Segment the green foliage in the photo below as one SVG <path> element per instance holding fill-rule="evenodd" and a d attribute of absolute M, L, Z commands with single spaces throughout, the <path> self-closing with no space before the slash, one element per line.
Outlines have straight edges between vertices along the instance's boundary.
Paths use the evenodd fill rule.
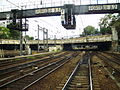
<path fill-rule="evenodd" d="M 36 59 L 36 57 L 29 56 L 29 57 L 26 58 L 28 59 Z"/>
<path fill-rule="evenodd" d="M 90 26 L 85 27 L 84 30 L 84 34 L 87 35 L 91 35 L 98 34 L 99 33 L 98 29 L 95 29 L 95 27 L 88 25 Z"/>
<path fill-rule="evenodd" d="M 13 39 L 18 40 L 20 37 L 20 31 L 16 30 L 10 30 L 10 34 L 11 32 L 10 36 L 12 40 Z"/>
<path fill-rule="evenodd" d="M 0 27 L 0 39 L 9 39 L 10 37 L 10 30 L 9 29 L 4 27 Z"/>
<path fill-rule="evenodd" d="M 34 40 L 34 37 L 29 37 L 31 36 L 27 35 L 24 37 L 28 40 Z"/>
<path fill-rule="evenodd" d="M 102 19 L 101 17 L 99 24 L 100 28 L 100 32 L 103 34 L 111 34 L 112 33 L 111 28 L 111 26 L 113 26 L 118 30 L 120 30 L 120 26 L 119 28 L 120 24 L 120 18 L 119 17 L 120 15 L 108 14 L 109 15 L 105 15 Z"/>
<path fill-rule="evenodd" d="M 8 25 L 6 26 L 9 27 L 10 33 L 10 38 L 8 39 L 13 39 L 18 40 L 20 37 L 20 31 L 19 30 L 15 30 L 14 31 L 15 27 L 17 28 L 20 27 L 18 22 L 16 25 L 13 25 L 13 23 L 11 23 Z"/>
<path fill-rule="evenodd" d="M 103 27 L 106 28 L 110 26 L 110 24 L 111 20 L 112 22 L 112 17 L 115 17 L 111 14 L 108 14 L 106 15 L 100 19 L 99 25 L 102 29 Z"/>
<path fill-rule="evenodd" d="M 112 32 L 111 33 L 111 28 L 110 27 L 104 28 L 106 27 L 102 27 L 101 29 L 100 27 L 100 33 L 103 35 L 107 34 L 111 34 Z"/>
<path fill-rule="evenodd" d="M 14 59 L 18 61 L 22 59 L 19 58 Z"/>
<path fill-rule="evenodd" d="M 18 30 L 9 29 L 5 27 L 0 27 L 0 39 L 14 39 L 18 40 L 20 36 L 20 31 Z M 10 25 L 11 25 L 11 24 L 10 23 Z"/>
<path fill-rule="evenodd" d="M 9 29 L 5 27 L 0 27 L 0 39 L 12 39 L 19 40 L 20 38 L 20 31 L 18 30 Z M 27 37 L 26 35 L 27 40 L 34 40 L 34 37 L 31 37 L 27 35 Z M 9 26 L 12 24 L 8 25 Z"/>

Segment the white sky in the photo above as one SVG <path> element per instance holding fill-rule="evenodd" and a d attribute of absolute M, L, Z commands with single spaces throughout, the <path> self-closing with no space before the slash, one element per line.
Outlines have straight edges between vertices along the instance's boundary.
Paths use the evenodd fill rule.
<path fill-rule="evenodd" d="M 76 29 L 74 30 L 67 30 L 62 27 L 61 22 L 61 18 L 60 16 L 44 17 L 34 18 L 28 19 L 29 21 L 29 31 L 26 33 L 30 36 L 34 36 L 33 37 L 37 38 L 37 27 L 38 23 L 41 27 L 43 27 L 47 28 L 49 32 L 49 37 L 53 39 L 55 34 L 57 38 L 67 37 L 71 37 L 71 36 L 73 37 L 79 35 L 83 32 L 83 28 L 89 25 L 96 27 L 94 28 L 99 28 L 98 23 L 100 18 L 104 16 L 103 14 L 90 14 L 88 15 L 80 15 L 76 16 Z M 29 5 L 29 4 L 33 5 L 25 8 L 43 7 L 58 6 L 63 5 L 65 3 L 76 3 L 74 4 L 79 5 L 81 1 L 82 6 L 83 5 L 86 4 L 90 4 L 90 1 L 91 1 L 92 4 L 96 4 L 97 2 L 97 0 L 47 0 L 42 0 L 43 1 L 43 5 L 39 6 L 35 4 L 41 3 L 40 2 L 41 0 L 8 0 L 11 2 L 15 4 L 15 5 L 14 5 L 11 4 L 5 0 L 0 0 L 0 12 L 7 10 L 8 10 L 9 12 L 8 7 L 10 7 L 14 9 L 18 7 L 14 6 L 16 5 L 18 6 L 25 5 L 25 4 Z M 98 0 L 99 5 L 100 4 L 105 3 L 107 3 L 107 0 Z M 108 3 L 114 3 L 119 2 L 119 0 L 108 0 Z M 43 34 L 40 30 L 40 39 L 42 39 Z M 37 22 L 34 21 L 37 20 Z M 51 3 L 52 1 L 52 5 Z M 4 5 L 4 9 L 3 7 Z M 25 3 L 26 2 L 28 3 Z"/>

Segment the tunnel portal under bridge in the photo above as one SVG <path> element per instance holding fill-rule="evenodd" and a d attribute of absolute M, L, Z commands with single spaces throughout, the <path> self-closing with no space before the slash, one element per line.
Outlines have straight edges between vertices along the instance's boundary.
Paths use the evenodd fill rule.
<path fill-rule="evenodd" d="M 70 44 L 72 43 L 63 44 L 63 50 L 68 51 L 106 51 L 111 49 L 112 47 L 112 42 L 110 41 L 106 42 L 99 42 L 85 43 L 78 43 Z"/>

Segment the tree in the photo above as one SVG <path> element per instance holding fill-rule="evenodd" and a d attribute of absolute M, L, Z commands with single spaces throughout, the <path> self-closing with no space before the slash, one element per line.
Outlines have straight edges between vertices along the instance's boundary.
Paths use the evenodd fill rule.
<path fill-rule="evenodd" d="M 101 17 L 99 24 L 100 28 L 100 32 L 103 34 L 111 34 L 112 33 L 111 28 L 111 26 L 115 26 L 116 30 L 118 27 L 119 29 L 120 23 L 119 15 L 109 14 L 105 15 L 102 19 Z"/>
<path fill-rule="evenodd" d="M 118 40 L 119 38 L 118 42 L 120 46 L 120 15 L 119 13 L 116 17 L 116 19 L 115 17 L 111 23 L 112 26 L 114 26 L 118 33 Z"/>
<path fill-rule="evenodd" d="M 10 23 L 10 24 L 6 26 L 9 28 L 10 32 L 10 38 L 8 39 L 13 39 L 18 40 L 20 37 L 20 31 L 16 29 L 21 26 L 19 26 L 19 22 L 18 24 L 17 22 L 15 26 L 13 23 Z"/>
<path fill-rule="evenodd" d="M 106 15 L 100 19 L 99 26 L 102 27 L 106 28 L 109 27 L 110 22 L 112 21 L 112 16 L 113 18 L 112 14 L 108 14 Z"/>
<path fill-rule="evenodd" d="M 15 39 L 16 40 L 20 39 L 20 32 L 21 31 L 17 30 L 10 29 L 10 39 Z"/>
<path fill-rule="evenodd" d="M 0 27 L 0 39 L 12 39 L 19 40 L 20 38 L 20 31 L 18 30 L 13 30 L 12 28 Z M 27 37 L 26 35 L 27 40 L 34 40 L 34 37 L 31 37 L 27 35 Z M 13 24 L 10 24 L 7 26 L 12 27 L 11 25 Z"/>
<path fill-rule="evenodd" d="M 104 28 L 106 27 L 101 27 L 100 29 L 100 33 L 103 35 L 107 34 L 111 34 L 112 32 L 110 27 Z"/>
<path fill-rule="evenodd" d="M 16 30 L 9 29 L 5 27 L 0 27 L 0 39 L 14 39 L 18 40 L 20 36 L 20 31 Z"/>
<path fill-rule="evenodd" d="M 27 35 L 24 37 L 28 40 L 34 40 L 34 37 L 31 37 Z"/>
<path fill-rule="evenodd" d="M 9 39 L 10 37 L 10 30 L 9 29 L 4 27 L 0 27 L 0 39 Z"/>
<path fill-rule="evenodd" d="M 120 14 L 117 15 L 113 17 L 111 22 L 110 25 L 110 26 L 114 26 L 119 33 L 120 29 Z"/>
<path fill-rule="evenodd" d="M 94 35 L 99 33 L 98 29 L 95 29 L 95 27 L 88 25 L 88 26 L 84 28 L 84 32 L 82 32 L 86 35 Z"/>

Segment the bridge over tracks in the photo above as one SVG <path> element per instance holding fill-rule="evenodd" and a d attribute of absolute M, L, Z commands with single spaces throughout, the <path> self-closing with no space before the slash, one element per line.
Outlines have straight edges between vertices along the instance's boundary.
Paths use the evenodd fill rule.
<path fill-rule="evenodd" d="M 25 49 L 25 45 L 27 45 L 33 50 L 38 50 L 38 44 L 40 48 L 41 49 L 49 47 L 56 47 L 54 46 L 58 45 L 65 50 L 87 50 L 85 49 L 89 50 L 90 49 L 101 50 L 106 49 L 104 50 L 109 49 L 110 49 L 112 45 L 112 35 L 100 35 L 98 36 L 93 36 L 81 37 L 77 38 L 63 39 L 53 40 L 49 40 L 47 41 L 49 43 L 45 43 L 47 42 L 45 41 L 41 40 L 27 40 L 26 43 L 23 41 L 23 49 Z M 18 40 L 13 40 L 1 39 L 0 42 L 0 49 L 7 50 L 19 50 L 20 48 L 20 41 Z"/>
<path fill-rule="evenodd" d="M 105 42 L 112 41 L 112 35 L 101 35 L 97 36 L 92 36 L 82 37 L 76 38 L 64 39 L 52 40 L 48 40 L 48 44 L 56 44 L 54 43 L 59 44 L 63 44 L 72 43 L 70 44 L 79 43 L 85 43 L 100 42 Z M 20 41 L 18 40 L 12 40 L 4 39 L 0 39 L 0 44 L 20 44 Z M 26 43 L 28 44 L 32 44 L 30 45 L 34 44 L 38 44 L 38 40 L 27 40 Z M 39 44 L 44 44 L 43 40 L 39 40 Z M 22 43 L 25 44 L 25 42 Z"/>

